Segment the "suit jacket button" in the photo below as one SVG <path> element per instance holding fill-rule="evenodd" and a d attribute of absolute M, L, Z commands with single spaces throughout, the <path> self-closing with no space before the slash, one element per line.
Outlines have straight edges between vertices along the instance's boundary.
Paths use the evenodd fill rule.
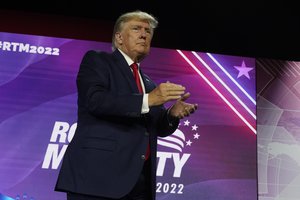
<path fill-rule="evenodd" d="M 142 155 L 141 157 L 144 161 L 145 159 L 145 155 Z"/>

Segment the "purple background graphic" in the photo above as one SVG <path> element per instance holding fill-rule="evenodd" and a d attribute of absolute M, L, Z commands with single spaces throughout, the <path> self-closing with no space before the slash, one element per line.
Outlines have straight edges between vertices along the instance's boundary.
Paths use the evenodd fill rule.
<path fill-rule="evenodd" d="M 157 84 L 168 81 L 184 85 L 191 94 L 190 102 L 199 103 L 199 109 L 195 114 L 181 121 L 178 131 L 182 133 L 183 138 L 176 140 L 175 145 L 180 145 L 180 150 L 164 145 L 159 145 L 158 153 L 172 156 L 164 161 L 157 158 L 164 173 L 158 176 L 157 199 L 161 200 L 174 199 L 226 199 L 230 200 L 241 199 L 256 199 L 257 193 L 256 152 L 256 135 L 197 72 L 199 70 L 209 81 L 233 106 L 249 123 L 252 127 L 256 128 L 256 121 L 210 72 L 205 65 L 209 66 L 255 115 L 256 107 L 224 73 L 210 57 L 211 54 L 245 90 L 255 99 L 255 59 L 251 58 L 195 52 L 203 59 L 204 63 L 199 61 L 191 51 L 182 51 L 197 69 L 193 68 L 175 49 L 163 49 L 153 47 L 150 54 L 142 63 L 142 70 L 151 77 Z M 106 51 L 111 51 L 111 45 L 106 43 L 29 35 L 25 35 L 6 33 L 0 33 L 0 41 L 27 43 L 37 46 L 59 48 L 60 56 L 28 53 L 16 51 L 8 51 L 0 48 L 0 179 L 0 194 L 13 198 L 26 196 L 35 200 L 65 200 L 65 194 L 53 191 L 58 169 L 45 169 L 41 167 L 49 144 L 58 144 L 61 149 L 64 143 L 50 141 L 55 122 L 67 122 L 70 126 L 76 122 L 76 102 L 77 98 L 75 80 L 82 56 L 87 50 L 94 49 Z M 178 176 L 174 176 L 174 159 L 183 157 L 189 155 Z M 248 74 L 238 77 L 239 72 L 235 66 L 241 66 L 243 61 L 251 69 Z M 169 144 L 175 144 L 173 139 Z"/>

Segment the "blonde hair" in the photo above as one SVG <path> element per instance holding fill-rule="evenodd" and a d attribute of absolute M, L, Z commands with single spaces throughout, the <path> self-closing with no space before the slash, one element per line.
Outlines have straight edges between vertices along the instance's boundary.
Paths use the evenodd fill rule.
<path fill-rule="evenodd" d="M 120 16 L 116 21 L 114 27 L 112 37 L 112 50 L 115 50 L 117 45 L 116 46 L 115 35 L 116 33 L 121 31 L 123 27 L 123 24 L 131 20 L 136 19 L 142 21 L 146 21 L 149 23 L 151 30 L 152 36 L 154 32 L 154 29 L 158 26 L 158 22 L 156 18 L 152 15 L 148 13 L 139 10 L 135 10 L 137 11 L 129 12 L 125 13 Z"/>

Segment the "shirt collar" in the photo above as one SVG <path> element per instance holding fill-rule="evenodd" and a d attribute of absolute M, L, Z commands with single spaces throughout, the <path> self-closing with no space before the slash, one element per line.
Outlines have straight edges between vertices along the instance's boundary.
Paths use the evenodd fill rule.
<path fill-rule="evenodd" d="M 122 51 L 123 50 L 118 49 L 124 57 L 129 66 L 135 62 L 126 54 Z M 141 63 L 137 63 L 139 67 L 140 64 Z"/>

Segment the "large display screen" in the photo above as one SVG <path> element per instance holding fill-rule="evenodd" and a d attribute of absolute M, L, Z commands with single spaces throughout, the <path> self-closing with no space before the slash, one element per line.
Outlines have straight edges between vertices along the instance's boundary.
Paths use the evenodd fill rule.
<path fill-rule="evenodd" d="M 259 199 L 264 200 L 287 200 L 300 199 L 300 193 L 299 189 L 300 181 L 300 108 L 300 62 L 274 59 L 267 59 L 262 58 L 256 59 L 257 73 L 257 114 L 258 118 L 257 123 L 258 136 L 257 140 L 258 162 L 258 171 Z"/>
<path fill-rule="evenodd" d="M 151 77 L 157 84 L 168 81 L 184 85 L 191 94 L 190 102 L 198 103 L 199 107 L 196 113 L 182 120 L 178 128 L 172 136 L 158 139 L 157 166 L 157 184 L 156 191 L 158 200 L 197 200 L 202 199 L 221 200 L 252 200 L 257 199 L 257 186 L 256 111 L 256 80 L 255 58 L 208 53 L 175 49 L 166 49 L 153 47 L 149 55 L 141 64 L 142 70 Z M 93 49 L 104 51 L 111 51 L 111 44 L 102 42 L 19 34 L 0 32 L 0 200 L 22 199 L 39 200 L 65 200 L 67 195 L 53 190 L 64 153 L 76 130 L 77 104 L 76 76 L 82 57 L 86 51 Z"/>

